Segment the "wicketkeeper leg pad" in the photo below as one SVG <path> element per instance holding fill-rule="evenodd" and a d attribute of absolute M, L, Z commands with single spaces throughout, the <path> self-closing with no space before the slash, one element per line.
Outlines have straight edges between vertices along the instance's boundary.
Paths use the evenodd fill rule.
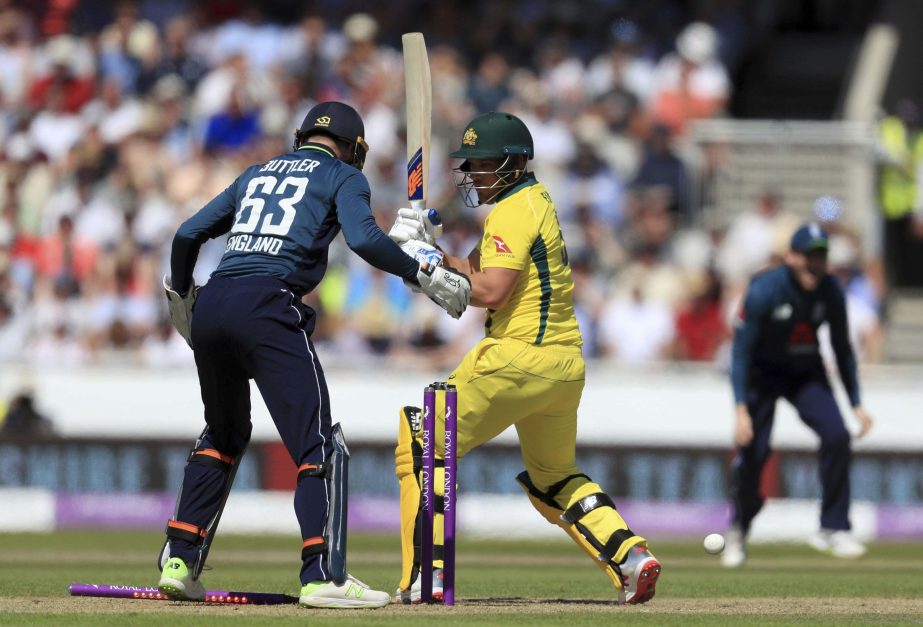
<path fill-rule="evenodd" d="M 610 497 L 604 493 L 598 485 L 582 474 L 569 475 L 543 492 L 532 483 L 527 470 L 517 475 L 517 481 L 526 492 L 532 505 L 551 523 L 560 527 L 585 551 L 612 581 L 618 591 L 624 587 L 619 564 L 623 562 L 631 547 L 646 541 L 632 532 L 617 512 Z"/>
<path fill-rule="evenodd" d="M 212 447 L 208 440 L 208 431 L 206 427 L 187 459 L 184 483 L 189 495 L 199 495 L 195 503 L 184 498 L 184 488 L 180 489 L 173 518 L 168 522 L 165 542 L 161 552 L 158 565 L 161 570 L 172 555 L 182 556 L 191 565 L 193 577 L 197 579 L 203 568 L 243 453 L 236 456 L 227 455 Z M 171 547 L 171 541 L 180 545 Z M 192 520 L 201 520 L 198 524 Z"/>
<path fill-rule="evenodd" d="M 341 425 L 338 423 L 332 426 L 331 434 L 333 445 L 333 452 L 328 463 L 304 463 L 299 467 L 297 480 L 299 484 L 304 480 L 319 479 L 328 481 L 329 505 L 325 535 L 305 538 L 302 545 L 302 561 L 315 555 L 327 553 L 331 577 L 334 582 L 341 586 L 347 579 L 347 536 L 348 496 L 348 467 L 349 455 Z"/>

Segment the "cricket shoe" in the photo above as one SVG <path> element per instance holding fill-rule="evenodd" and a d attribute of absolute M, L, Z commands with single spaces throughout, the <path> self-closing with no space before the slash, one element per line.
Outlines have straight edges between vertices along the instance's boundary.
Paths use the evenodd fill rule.
<path fill-rule="evenodd" d="M 411 604 L 421 603 L 421 578 L 419 572 L 409 590 L 404 590 L 398 589 L 394 598 L 394 603 Z M 433 573 L 432 596 L 433 600 L 439 602 L 443 601 L 443 595 L 444 587 L 443 582 L 444 576 L 442 568 L 434 568 Z"/>
<path fill-rule="evenodd" d="M 735 525 L 728 530 L 726 536 L 726 543 L 720 557 L 721 565 L 727 568 L 740 568 L 747 562 L 747 553 L 746 536 L 739 527 Z"/>
<path fill-rule="evenodd" d="M 195 601 L 203 601 L 205 597 L 205 589 L 201 582 L 193 578 L 190 570 L 181 558 L 172 557 L 165 564 L 157 587 L 161 593 L 174 600 Z"/>
<path fill-rule="evenodd" d="M 300 605 L 317 608 L 339 608 L 346 609 L 369 608 L 379 608 L 391 604 L 391 596 L 386 592 L 372 589 L 367 585 L 350 575 L 347 575 L 347 580 L 342 584 L 337 584 L 333 581 L 316 581 L 306 584 L 302 587 L 299 599 Z"/>
<path fill-rule="evenodd" d="M 624 584 L 623 589 L 620 593 L 620 603 L 627 604 L 642 604 L 653 598 L 655 594 L 655 587 L 661 572 L 661 564 L 648 549 L 646 545 L 641 544 L 631 548 L 625 560 L 620 567 Z"/>
<path fill-rule="evenodd" d="M 821 529 L 818 533 L 811 537 L 808 542 L 810 546 L 820 552 L 840 558 L 847 559 L 854 559 L 864 556 L 867 551 L 866 547 L 861 543 L 849 532 L 845 530 L 839 530 Z"/>

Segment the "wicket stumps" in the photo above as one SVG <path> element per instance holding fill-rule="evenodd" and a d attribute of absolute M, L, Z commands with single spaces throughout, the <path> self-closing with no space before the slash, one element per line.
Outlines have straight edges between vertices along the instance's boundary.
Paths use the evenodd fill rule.
<path fill-rule="evenodd" d="M 455 579 L 455 540 L 457 501 L 456 497 L 457 465 L 457 391 L 454 385 L 443 382 L 435 382 L 424 389 L 422 495 L 423 503 L 421 555 L 421 602 L 430 603 L 434 600 L 432 590 L 434 547 L 433 536 L 435 509 L 435 487 L 434 483 L 436 463 L 436 391 L 444 391 L 445 415 L 444 441 L 443 546 L 443 602 L 447 605 L 454 605 Z"/>

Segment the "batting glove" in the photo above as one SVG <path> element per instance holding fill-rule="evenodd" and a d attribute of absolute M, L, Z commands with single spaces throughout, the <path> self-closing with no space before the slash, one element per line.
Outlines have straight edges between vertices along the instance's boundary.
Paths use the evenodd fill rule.
<path fill-rule="evenodd" d="M 399 208 L 398 216 L 388 235 L 396 243 L 400 245 L 411 240 L 420 240 L 431 245 L 435 243 L 435 238 L 441 235 L 442 229 L 442 223 L 437 211 L 430 208 L 425 216 L 419 210 L 408 208 Z"/>

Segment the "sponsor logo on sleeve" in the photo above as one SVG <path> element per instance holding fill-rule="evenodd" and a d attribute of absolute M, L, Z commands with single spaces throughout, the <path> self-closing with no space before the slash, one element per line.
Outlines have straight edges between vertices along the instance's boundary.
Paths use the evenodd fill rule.
<path fill-rule="evenodd" d="M 499 254 L 503 254 L 512 255 L 512 252 L 508 246 L 505 242 L 500 236 L 494 235 L 492 238 L 494 242 L 496 251 Z"/>

